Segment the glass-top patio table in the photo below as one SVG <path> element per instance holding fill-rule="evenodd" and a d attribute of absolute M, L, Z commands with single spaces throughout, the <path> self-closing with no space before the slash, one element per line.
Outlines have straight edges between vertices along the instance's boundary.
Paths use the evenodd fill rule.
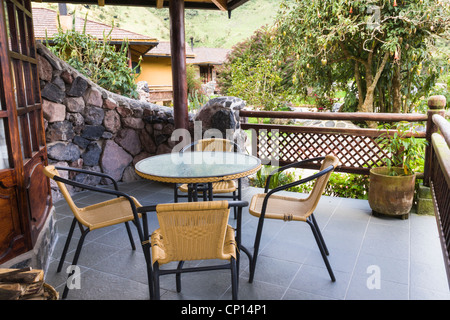
<path fill-rule="evenodd" d="M 144 178 L 156 181 L 170 183 L 182 183 L 193 184 L 196 191 L 196 184 L 203 183 L 208 184 L 208 189 L 211 191 L 213 182 L 232 180 L 242 178 L 250 175 L 258 171 L 261 167 L 261 162 L 257 157 L 242 153 L 214 151 L 195 151 L 179 153 L 177 152 L 153 156 L 142 160 L 135 164 L 135 169 L 137 174 Z M 236 224 L 236 240 L 239 248 L 243 251 L 251 258 L 251 254 L 246 248 L 241 245 L 241 224 L 242 208 L 239 207 Z M 211 198 L 213 193 L 209 192 Z M 196 201 L 196 196 L 193 200 Z"/>
<path fill-rule="evenodd" d="M 181 154 L 176 152 L 149 157 L 138 162 L 135 166 L 136 173 L 144 178 L 161 182 L 176 183 L 208 183 L 238 179 L 252 174 L 260 169 L 261 163 L 259 159 L 247 154 L 231 152 L 207 151 L 182 152 Z"/>

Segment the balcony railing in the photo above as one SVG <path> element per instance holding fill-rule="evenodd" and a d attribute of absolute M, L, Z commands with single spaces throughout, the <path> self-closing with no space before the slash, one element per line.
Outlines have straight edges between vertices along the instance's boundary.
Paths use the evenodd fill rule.
<path fill-rule="evenodd" d="M 347 121 L 388 123 L 404 121 L 423 124 L 424 130 L 417 132 L 410 132 L 409 136 L 428 140 L 425 152 L 424 172 L 418 174 L 419 178 L 423 178 L 423 184 L 430 187 L 433 196 L 435 210 L 442 246 L 446 268 L 450 287 L 450 148 L 450 125 L 444 117 L 445 113 L 444 109 L 446 102 L 444 96 L 433 96 L 428 100 L 429 109 L 427 114 L 354 113 L 263 111 L 240 110 L 241 129 L 251 131 L 252 147 L 252 154 L 261 159 L 262 163 L 269 164 L 282 165 L 328 154 L 333 154 L 340 159 L 341 164 L 335 171 L 351 173 L 368 174 L 372 167 L 385 165 L 382 159 L 388 155 L 377 142 L 376 138 L 385 133 L 394 134 L 395 130 L 385 130 L 362 128 L 316 127 L 309 126 L 248 123 L 246 118 L 276 119 L 349 120 Z M 303 168 L 312 169 L 318 169 L 318 164 L 310 164 Z"/>
<path fill-rule="evenodd" d="M 450 123 L 445 120 L 442 116 L 436 114 L 432 116 L 432 121 L 438 131 L 432 134 L 431 139 L 431 169 L 430 186 L 432 193 L 432 197 L 434 202 L 435 214 L 437 222 L 447 274 L 450 287 L 450 198 L 450 151 L 449 147 L 450 143 Z"/>
<path fill-rule="evenodd" d="M 282 165 L 332 153 L 340 159 L 341 164 L 337 170 L 343 172 L 365 174 L 369 174 L 370 168 L 374 166 L 385 165 L 382 158 L 388 156 L 376 141 L 377 137 L 388 132 L 387 130 L 364 128 L 314 127 L 309 126 L 242 123 L 242 129 L 252 131 L 252 149 L 253 155 L 258 157 L 264 162 L 278 163 Z M 403 121 L 412 122 L 424 122 L 428 119 L 427 115 L 419 114 L 360 113 L 302 112 L 268 111 L 257 111 L 241 110 L 240 117 L 291 119 L 338 120 L 345 120 L 362 122 L 366 121 L 395 122 Z M 412 132 L 407 135 L 418 138 L 426 138 L 426 132 Z M 393 129 L 389 131 L 389 135 L 394 133 Z M 316 169 L 316 164 L 309 167 Z"/>

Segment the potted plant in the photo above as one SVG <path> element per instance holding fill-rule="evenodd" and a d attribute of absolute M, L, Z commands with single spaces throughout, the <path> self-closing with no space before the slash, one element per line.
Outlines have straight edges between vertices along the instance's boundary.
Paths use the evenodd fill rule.
<path fill-rule="evenodd" d="M 412 137 L 408 137 L 408 132 L 415 132 L 414 127 L 411 131 L 409 123 L 400 122 L 394 134 L 389 133 L 390 125 L 387 131 L 379 136 L 376 141 L 385 152 L 383 160 L 386 165 L 385 167 L 375 167 L 370 170 L 369 193 L 368 198 L 370 207 L 375 215 L 380 214 L 399 216 L 403 219 L 407 219 L 413 204 L 416 177 L 415 172 L 423 158 L 424 148 L 426 141 Z"/>

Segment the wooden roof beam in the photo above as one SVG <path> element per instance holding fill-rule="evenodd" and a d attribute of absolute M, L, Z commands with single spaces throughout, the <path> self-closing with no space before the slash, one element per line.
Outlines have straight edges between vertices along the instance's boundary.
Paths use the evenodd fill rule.
<path fill-rule="evenodd" d="M 101 6 L 105 6 L 105 0 L 98 0 L 98 5 Z"/>
<path fill-rule="evenodd" d="M 157 0 L 156 2 L 156 6 L 158 10 L 159 9 L 163 8 L 164 0 Z"/>
<path fill-rule="evenodd" d="M 212 1 L 221 11 L 225 11 L 229 10 L 226 8 L 228 7 L 227 4 L 227 0 L 212 0 Z"/>

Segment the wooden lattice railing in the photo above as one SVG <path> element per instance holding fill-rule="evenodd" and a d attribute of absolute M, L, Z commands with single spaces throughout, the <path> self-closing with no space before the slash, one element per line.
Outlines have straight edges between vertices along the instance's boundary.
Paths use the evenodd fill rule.
<path fill-rule="evenodd" d="M 376 137 L 385 132 L 377 129 L 361 129 L 296 126 L 290 125 L 250 124 L 244 120 L 249 117 L 260 118 L 335 120 L 390 122 L 406 121 L 411 122 L 426 122 L 426 131 L 409 135 L 418 138 L 423 138 L 427 140 L 423 178 L 423 184 L 431 189 L 447 275 L 450 283 L 450 136 L 450 125 L 444 117 L 445 113 L 443 109 L 446 104 L 445 97 L 441 96 L 432 96 L 428 101 L 429 111 L 425 114 L 389 114 L 298 112 L 277 112 L 240 110 L 241 129 L 251 130 L 252 148 L 253 155 L 261 159 L 264 164 L 282 165 L 332 153 L 340 159 L 341 164 L 336 171 L 352 173 L 369 174 L 371 167 L 385 165 L 381 159 L 386 155 L 376 141 Z M 303 168 L 318 169 L 315 164 Z"/>
<path fill-rule="evenodd" d="M 386 154 L 378 145 L 375 138 L 388 131 L 375 129 L 327 127 L 318 127 L 287 125 L 257 124 L 250 124 L 244 121 L 241 125 L 242 129 L 252 131 L 252 154 L 261 159 L 263 163 L 283 165 L 315 157 L 323 156 L 327 154 L 333 154 L 339 158 L 341 163 L 337 171 L 353 173 L 368 174 L 371 167 L 385 165 L 382 159 Z M 302 112 L 284 112 L 258 111 L 240 110 L 240 117 L 292 119 L 339 120 L 366 121 L 395 122 L 403 121 L 414 122 L 427 121 L 427 115 L 417 114 L 390 114 L 344 113 Z M 416 138 L 426 138 L 426 132 L 408 133 Z M 309 168 L 318 168 L 313 163 Z M 395 131 L 390 130 L 390 135 Z"/>

